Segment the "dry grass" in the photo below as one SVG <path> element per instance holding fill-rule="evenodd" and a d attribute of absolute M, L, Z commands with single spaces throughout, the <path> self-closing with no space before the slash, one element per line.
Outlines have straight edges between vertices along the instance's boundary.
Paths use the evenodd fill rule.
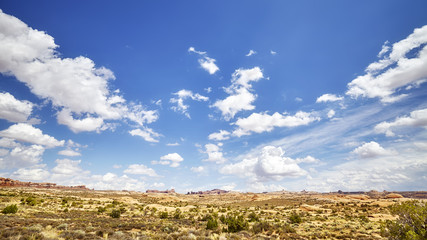
<path fill-rule="evenodd" d="M 0 188 L 0 210 L 9 205 L 14 204 L 18 205 L 18 212 L 14 214 L 0 214 L 0 239 L 381 239 L 380 228 L 382 221 L 395 218 L 389 214 L 387 206 L 403 199 L 370 199 L 365 196 L 348 196 L 311 194 L 244 194 L 232 193 L 220 195 L 186 195 L 146 194 L 134 192 L 114 191 L 69 191 L 50 189 Z M 238 219 L 244 227 L 235 232 L 229 231 L 233 226 L 228 219 Z M 113 210 L 120 211 L 120 218 L 113 218 L 109 215 Z M 218 227 L 207 229 L 207 224 L 210 219 L 210 225 L 214 220 L 218 223 Z"/>

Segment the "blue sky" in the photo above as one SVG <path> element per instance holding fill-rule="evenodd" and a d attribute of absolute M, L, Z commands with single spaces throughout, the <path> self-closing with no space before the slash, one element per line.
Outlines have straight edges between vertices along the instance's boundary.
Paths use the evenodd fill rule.
<path fill-rule="evenodd" d="M 241 191 L 311 190 L 315 191 L 360 190 L 426 190 L 427 174 L 427 21 L 425 1 L 353 1 L 188 1 L 182 2 L 136 1 L 125 4 L 114 1 L 94 1 L 77 3 L 69 1 L 0 1 L 0 175 L 25 181 L 50 182 L 67 185 L 86 184 L 89 188 L 138 190 L 174 188 L 181 192 L 218 188 Z"/>

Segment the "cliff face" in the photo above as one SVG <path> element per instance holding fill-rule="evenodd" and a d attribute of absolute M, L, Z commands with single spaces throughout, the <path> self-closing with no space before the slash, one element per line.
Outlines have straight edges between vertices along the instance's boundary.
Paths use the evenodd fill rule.
<path fill-rule="evenodd" d="M 0 187 L 24 187 L 45 188 L 61 189 L 70 190 L 90 190 L 83 185 L 77 186 L 64 186 L 58 185 L 54 183 L 41 183 L 27 182 L 23 182 L 18 180 L 14 180 L 9 178 L 1 178 L 0 176 Z"/>

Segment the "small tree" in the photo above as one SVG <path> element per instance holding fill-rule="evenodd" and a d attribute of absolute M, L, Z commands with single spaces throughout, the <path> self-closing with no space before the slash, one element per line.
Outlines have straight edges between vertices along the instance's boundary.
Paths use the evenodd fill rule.
<path fill-rule="evenodd" d="M 16 204 L 11 205 L 7 206 L 2 210 L 3 215 L 4 214 L 15 214 L 18 210 L 18 208 Z"/>
<path fill-rule="evenodd" d="M 392 221 L 388 220 L 382 227 L 382 235 L 391 239 L 409 239 L 414 240 L 423 239 L 427 239 L 427 203 L 423 203 L 415 200 L 392 205 L 390 208 L 390 213 L 399 217 L 396 221 Z"/>

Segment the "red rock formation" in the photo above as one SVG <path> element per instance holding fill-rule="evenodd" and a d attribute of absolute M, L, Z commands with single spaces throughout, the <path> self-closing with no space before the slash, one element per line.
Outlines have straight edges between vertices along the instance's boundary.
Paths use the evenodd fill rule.
<path fill-rule="evenodd" d="M 175 190 L 173 189 L 169 190 L 165 190 L 163 191 L 155 190 L 146 190 L 146 193 L 164 193 L 168 194 L 175 193 Z"/>
<path fill-rule="evenodd" d="M 64 186 L 58 185 L 54 183 L 41 183 L 27 182 L 23 182 L 18 180 L 14 180 L 9 178 L 4 178 L 0 177 L 0 187 L 24 187 L 45 188 L 61 189 L 68 190 L 90 190 L 83 185 L 77 186 Z"/>

